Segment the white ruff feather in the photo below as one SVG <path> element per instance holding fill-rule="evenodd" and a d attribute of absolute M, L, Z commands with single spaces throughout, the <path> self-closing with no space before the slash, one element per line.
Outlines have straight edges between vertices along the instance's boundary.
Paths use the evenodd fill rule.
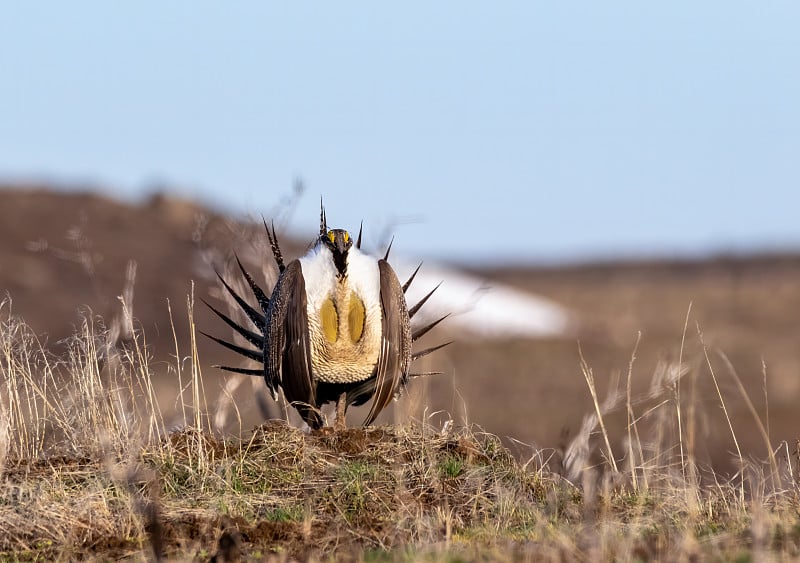
<path fill-rule="evenodd" d="M 308 310 L 310 315 L 319 310 L 324 300 L 333 292 L 337 277 L 337 271 L 333 262 L 332 252 L 323 244 L 319 243 L 304 256 L 300 258 L 301 268 L 306 290 Z"/>
<path fill-rule="evenodd" d="M 368 311 L 376 307 L 380 308 L 380 274 L 377 260 L 375 258 L 363 253 L 354 246 L 348 251 L 347 272 L 350 285 L 363 300 Z"/>
<path fill-rule="evenodd" d="M 334 290 L 337 282 L 337 272 L 331 251 L 323 244 L 318 244 L 304 256 L 300 258 L 301 268 L 304 277 L 309 311 L 319 311 L 324 300 L 329 297 Z M 350 287 L 360 296 L 368 310 L 375 306 L 380 306 L 380 279 L 378 261 L 354 247 L 348 251 L 347 276 Z"/>

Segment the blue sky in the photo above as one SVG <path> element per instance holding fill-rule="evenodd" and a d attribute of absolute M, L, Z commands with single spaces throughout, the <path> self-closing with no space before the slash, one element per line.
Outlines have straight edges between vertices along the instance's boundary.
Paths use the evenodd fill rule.
<path fill-rule="evenodd" d="M 465 260 L 555 261 L 614 256 L 695 254 L 800 247 L 800 2 L 776 2 L 406 3 L 393 8 L 386 3 L 231 3 L 181 2 L 10 4 L 0 11 L 0 180 L 52 180 L 67 188 L 87 182 L 106 192 L 133 199 L 159 184 L 235 212 L 268 212 L 290 191 L 294 177 L 302 177 L 307 189 L 287 228 L 311 234 L 316 227 L 319 195 L 325 198 L 330 223 L 355 229 L 363 217 L 366 234 L 376 238 L 387 225 L 397 223 L 395 248 L 406 253 Z"/>

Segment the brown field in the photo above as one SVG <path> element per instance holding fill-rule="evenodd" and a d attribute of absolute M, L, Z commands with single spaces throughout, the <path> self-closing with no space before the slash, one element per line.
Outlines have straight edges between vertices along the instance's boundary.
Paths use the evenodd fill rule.
<path fill-rule="evenodd" d="M 193 204 L 156 196 L 140 205 L 128 205 L 95 196 L 8 189 L 0 191 L 0 290 L 9 296 L 0 311 L 4 324 L 4 419 L 14 423 L 0 439 L 4 452 L 0 527 L 11 540 L 0 548 L 5 557 L 70 558 L 87 550 L 98 558 L 143 554 L 154 526 L 163 531 L 166 553 L 186 558 L 210 556 L 229 536 L 246 557 L 323 558 L 328 554 L 357 559 L 597 557 L 640 558 L 701 554 L 726 558 L 768 550 L 782 556 L 798 556 L 797 440 L 800 435 L 796 405 L 800 390 L 800 256 L 762 256 L 551 267 L 518 266 L 479 271 L 487 277 L 547 296 L 572 309 L 579 321 L 578 333 L 566 339 L 482 343 L 441 329 L 430 340 L 455 338 L 457 342 L 424 365 L 445 373 L 418 383 L 379 423 L 399 425 L 341 435 L 304 435 L 283 425 L 265 426 L 249 381 L 233 393 L 229 407 L 222 386 L 229 378 L 210 366 L 232 358 L 212 342 L 192 339 L 194 327 L 225 336 L 224 326 L 200 305 L 187 313 L 187 294 L 220 302 L 211 264 L 225 271 L 235 249 L 257 272 L 266 252 L 262 230 L 212 213 Z M 86 390 L 114 374 L 134 389 L 126 399 Z M 78 510 L 87 493 L 108 513 L 105 519 Z M 113 331 L 109 337 L 100 326 L 84 332 L 85 306 Z M 194 396 L 177 401 L 180 387 L 189 382 Z M 119 295 L 136 320 L 130 333 Z M 294 255 L 303 246 L 287 240 L 285 254 Z M 223 434 L 208 432 L 226 414 Z M 22 513 L 38 515 L 27 531 Z M 12 390 L 21 384 L 27 390 L 14 400 Z M 40 387 L 52 364 L 50 387 Z M 57 519 L 49 505 L 64 507 Z M 84 421 L 78 413 L 98 412 Z"/>
<path fill-rule="evenodd" d="M 735 449 L 708 366 L 714 370 L 732 418 L 738 421 L 735 429 L 741 448 L 748 454 L 762 459 L 766 454 L 763 440 L 735 381 L 738 376 L 761 418 L 768 424 L 773 445 L 796 439 L 800 433 L 800 417 L 796 406 L 800 389 L 800 256 L 731 256 L 691 262 L 669 261 L 616 264 L 591 264 L 550 269 L 510 268 L 493 272 L 491 277 L 554 299 L 578 312 L 583 325 L 578 337 L 585 358 L 603 388 L 618 376 L 624 386 L 634 350 L 636 358 L 631 370 L 634 389 L 646 390 L 660 365 L 682 361 L 687 372 L 682 383 L 685 400 L 693 393 L 698 419 L 697 439 L 706 459 L 719 470 L 730 469 Z M 535 423 L 542 430 L 530 436 L 541 445 L 548 445 L 561 428 L 575 428 L 576 420 L 588 406 L 583 379 L 580 375 L 578 347 L 575 341 L 508 344 L 508 356 L 517 360 L 507 368 L 517 375 L 511 379 L 525 382 L 516 395 L 523 413 L 525 400 L 543 397 L 550 406 Z M 492 426 L 495 432 L 517 436 L 517 428 Z"/>

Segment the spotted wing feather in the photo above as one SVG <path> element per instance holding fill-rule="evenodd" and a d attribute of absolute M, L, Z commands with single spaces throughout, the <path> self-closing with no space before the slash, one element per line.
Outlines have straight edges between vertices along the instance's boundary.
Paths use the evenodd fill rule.
<path fill-rule="evenodd" d="M 268 308 L 264 355 L 265 359 L 265 376 L 271 389 L 275 390 L 278 385 L 282 388 L 287 401 L 295 407 L 312 429 L 322 427 L 322 420 L 317 410 L 315 388 L 312 376 L 312 367 L 308 334 L 307 304 L 304 280 L 300 260 L 292 260 L 280 275 L 272 294 Z"/>
<path fill-rule="evenodd" d="M 375 371 L 375 385 L 374 394 L 370 410 L 364 422 L 365 426 L 371 424 L 406 382 L 411 359 L 411 330 L 408 312 L 403 291 L 395 273 L 386 260 L 379 260 L 380 286 L 380 296 L 383 315 L 381 348 Z"/>

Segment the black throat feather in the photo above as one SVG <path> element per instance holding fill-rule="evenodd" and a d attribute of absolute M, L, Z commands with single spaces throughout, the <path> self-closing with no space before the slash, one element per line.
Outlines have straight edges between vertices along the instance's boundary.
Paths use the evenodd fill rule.
<path fill-rule="evenodd" d="M 347 252 L 342 253 L 334 250 L 332 252 L 334 263 L 338 273 L 338 278 L 341 279 L 345 278 L 347 275 Z"/>

